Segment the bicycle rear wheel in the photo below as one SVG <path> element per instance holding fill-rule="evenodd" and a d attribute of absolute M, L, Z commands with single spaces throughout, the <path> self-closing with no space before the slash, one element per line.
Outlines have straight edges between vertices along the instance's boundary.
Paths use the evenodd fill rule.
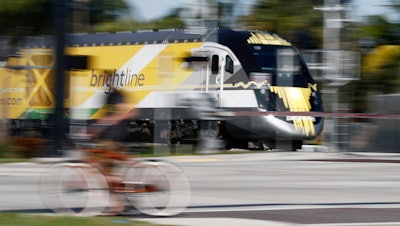
<path fill-rule="evenodd" d="M 189 203 L 190 202 L 191 192 L 189 181 L 183 171 L 178 167 L 170 163 L 164 162 L 144 161 L 136 164 L 128 169 L 126 175 L 124 182 L 126 191 L 134 191 L 126 193 L 128 199 L 132 206 L 136 207 L 139 212 L 153 216 L 171 216 L 176 215 L 184 211 Z"/>
<path fill-rule="evenodd" d="M 87 164 L 81 163 L 60 163 L 52 166 L 45 170 L 41 177 L 40 186 L 41 195 L 42 199 L 47 206 L 56 213 L 70 215 L 83 215 L 88 216 L 101 214 L 107 206 L 110 198 L 109 188 L 105 177 L 95 168 Z"/>

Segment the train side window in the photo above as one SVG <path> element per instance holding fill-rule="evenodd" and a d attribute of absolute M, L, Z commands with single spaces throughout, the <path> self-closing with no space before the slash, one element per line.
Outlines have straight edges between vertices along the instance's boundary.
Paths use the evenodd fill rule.
<path fill-rule="evenodd" d="M 66 55 L 65 57 L 66 65 L 66 69 L 69 70 L 84 70 L 88 68 L 88 64 L 89 58 L 88 56 L 72 55 Z"/>
<path fill-rule="evenodd" d="M 211 66 L 211 70 L 212 74 L 218 74 L 219 72 L 219 56 L 217 55 L 212 55 Z"/>
<path fill-rule="evenodd" d="M 233 62 L 232 58 L 228 55 L 226 56 L 225 67 L 225 71 L 230 73 L 233 74 L 234 70 Z"/>

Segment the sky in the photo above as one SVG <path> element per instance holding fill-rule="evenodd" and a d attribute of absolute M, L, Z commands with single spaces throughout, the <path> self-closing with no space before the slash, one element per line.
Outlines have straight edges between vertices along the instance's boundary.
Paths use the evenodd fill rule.
<path fill-rule="evenodd" d="M 135 18 L 139 18 L 143 19 L 147 21 L 159 18 L 166 15 L 173 9 L 183 6 L 192 4 L 193 2 L 197 2 L 200 0 L 124 0 L 129 4 L 137 8 L 136 14 Z M 240 0 L 241 4 L 245 7 L 256 0 Z"/>
<path fill-rule="evenodd" d="M 132 6 L 137 8 L 138 9 L 133 12 L 137 15 L 132 15 L 136 18 L 138 18 L 146 20 L 146 21 L 159 18 L 166 15 L 169 11 L 175 8 L 177 8 L 182 4 L 186 2 L 186 0 L 125 0 L 126 2 Z"/>
<path fill-rule="evenodd" d="M 128 4 L 133 5 L 137 9 L 134 13 L 134 17 L 137 18 L 143 19 L 147 21 L 159 18 L 168 14 L 172 9 L 187 5 L 196 1 L 192 0 L 125 0 Z M 399 20 L 399 18 L 394 11 L 389 9 L 390 7 L 383 6 L 390 4 L 390 0 L 353 0 L 352 6 L 353 6 L 351 13 L 352 14 L 351 18 L 355 20 L 360 21 L 366 16 L 370 15 L 381 14 L 388 16 L 390 20 Z M 245 7 L 249 7 L 249 4 L 257 0 L 243 0 L 242 3 Z"/>
<path fill-rule="evenodd" d="M 353 4 L 354 10 L 352 10 L 353 17 L 358 21 L 362 20 L 366 16 L 375 15 L 379 14 L 384 15 L 388 18 L 386 19 L 395 20 L 399 21 L 399 15 L 397 15 L 396 11 L 395 11 L 386 5 L 391 5 L 391 0 L 353 0 Z"/>

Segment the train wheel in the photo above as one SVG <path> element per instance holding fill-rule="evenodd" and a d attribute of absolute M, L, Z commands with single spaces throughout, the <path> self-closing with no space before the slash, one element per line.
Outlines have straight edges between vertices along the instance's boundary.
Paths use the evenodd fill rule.
<path fill-rule="evenodd" d="M 292 143 L 292 151 L 297 151 L 297 150 L 302 148 L 303 142 L 302 140 L 293 140 Z"/>
<path fill-rule="evenodd" d="M 248 141 L 244 140 L 237 140 L 229 139 L 227 140 L 226 149 L 249 149 Z"/>
<path fill-rule="evenodd" d="M 224 148 L 225 145 L 221 139 L 220 134 L 220 125 L 218 121 L 208 120 L 204 120 L 206 121 L 199 121 L 199 125 L 198 140 L 197 148 L 199 152 L 208 152 L 213 151 Z"/>

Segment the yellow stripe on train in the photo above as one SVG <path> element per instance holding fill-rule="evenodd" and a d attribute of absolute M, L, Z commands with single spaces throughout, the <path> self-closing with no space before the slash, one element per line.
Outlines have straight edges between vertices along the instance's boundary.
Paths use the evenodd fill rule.
<path fill-rule="evenodd" d="M 183 60 L 186 56 L 194 48 L 198 48 L 204 43 L 200 42 L 190 42 L 186 43 L 178 43 L 146 45 L 87 47 L 71 47 L 67 52 L 72 55 L 82 55 L 89 56 L 89 70 L 71 72 L 71 86 L 74 90 L 70 107 L 78 109 L 100 109 L 90 118 L 98 118 L 102 116 L 104 105 L 104 92 L 107 93 L 112 86 L 117 86 L 126 97 L 128 103 L 132 103 L 131 108 L 143 100 L 153 91 L 168 90 L 173 90 L 180 86 L 190 75 L 193 71 L 182 68 Z"/>
<path fill-rule="evenodd" d="M 311 107 L 309 100 L 312 91 L 308 88 L 292 87 L 284 87 L 270 86 L 271 92 L 276 93 L 278 97 L 282 99 L 286 108 L 287 108 L 292 112 L 306 112 L 310 111 Z M 292 121 L 297 131 L 299 131 L 308 136 L 311 136 L 315 135 L 315 130 L 313 122 L 314 118 L 310 117 L 290 117 L 286 119 Z"/>

